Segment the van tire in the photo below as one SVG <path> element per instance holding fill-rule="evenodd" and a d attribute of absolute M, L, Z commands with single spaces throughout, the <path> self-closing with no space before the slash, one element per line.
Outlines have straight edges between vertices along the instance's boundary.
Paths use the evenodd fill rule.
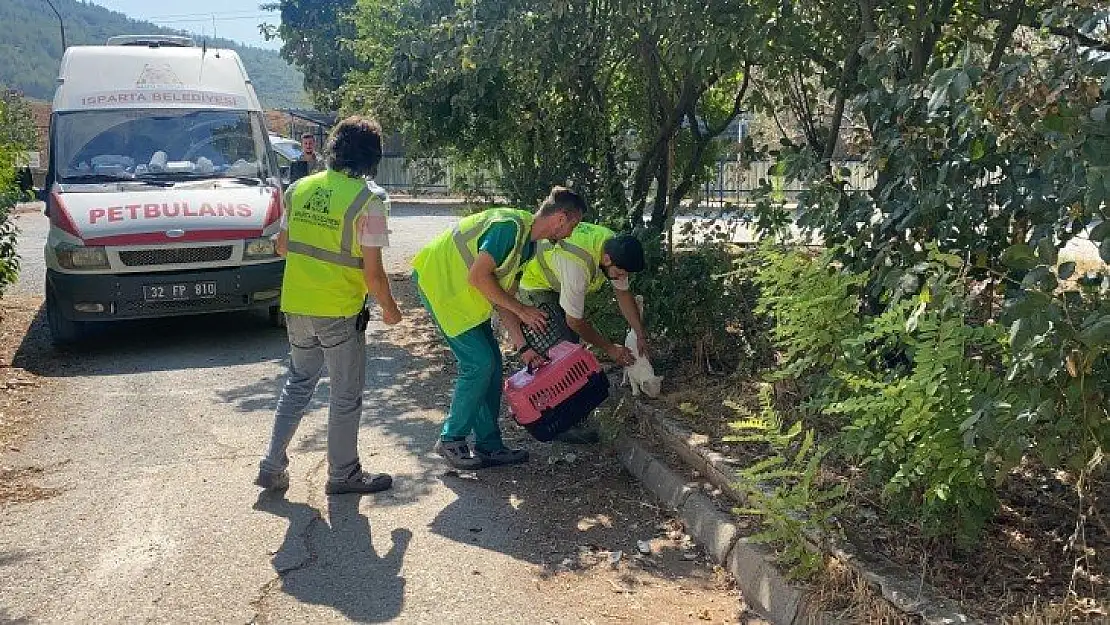
<path fill-rule="evenodd" d="M 61 313 L 55 297 L 48 288 L 46 296 L 46 317 L 52 344 L 57 348 L 64 348 L 80 342 L 86 335 L 88 323 L 66 319 Z"/>
<path fill-rule="evenodd" d="M 286 328 L 286 318 L 279 305 L 269 307 L 268 312 L 268 316 L 271 325 L 276 328 Z"/>

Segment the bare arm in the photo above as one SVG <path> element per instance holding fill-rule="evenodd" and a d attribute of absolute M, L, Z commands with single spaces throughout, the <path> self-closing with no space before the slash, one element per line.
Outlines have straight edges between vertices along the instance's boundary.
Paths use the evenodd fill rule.
<path fill-rule="evenodd" d="M 635 331 L 637 338 L 640 355 L 647 356 L 648 354 L 646 335 L 643 325 L 639 307 L 634 296 L 631 291 L 615 289 L 615 294 L 620 311 L 628 323 L 631 329 Z"/>
<path fill-rule="evenodd" d="M 578 319 L 568 315 L 566 318 L 568 326 L 586 342 L 602 350 L 615 362 L 623 366 L 633 365 L 634 358 L 629 349 L 624 346 L 611 342 L 597 331 L 591 323 L 584 319 Z"/>
<path fill-rule="evenodd" d="M 480 291 L 485 298 L 494 306 L 515 316 L 526 325 L 542 330 L 546 322 L 544 314 L 538 309 L 523 305 L 502 288 L 495 277 L 496 264 L 492 255 L 482 250 L 478 255 L 469 272 L 468 279 L 469 284 Z"/>
<path fill-rule="evenodd" d="M 380 247 L 368 247 L 362 246 L 363 264 L 363 273 L 368 292 L 379 303 L 383 311 L 383 321 L 388 325 L 393 325 L 401 320 L 401 314 L 392 294 L 389 281 L 385 271 Z"/>
<path fill-rule="evenodd" d="M 286 256 L 288 245 L 288 231 L 282 228 L 274 238 L 275 248 L 276 254 L 282 257 Z"/>
<path fill-rule="evenodd" d="M 522 324 L 521 320 L 513 311 L 499 307 L 498 309 L 501 315 L 502 324 L 509 334 L 511 340 L 517 349 L 523 348 L 526 342 L 521 328 Z M 514 283 L 513 287 L 508 294 L 515 296 L 518 284 Z"/>

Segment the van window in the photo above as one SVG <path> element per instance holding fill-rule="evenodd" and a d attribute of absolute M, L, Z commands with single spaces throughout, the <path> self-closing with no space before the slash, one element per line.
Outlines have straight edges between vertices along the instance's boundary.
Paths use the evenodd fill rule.
<path fill-rule="evenodd" d="M 52 157 L 59 182 L 76 181 L 93 176 L 117 177 L 123 179 L 148 177 L 187 178 L 203 178 L 227 176 L 269 177 L 270 171 L 265 130 L 259 115 L 245 111 L 173 109 L 125 109 L 63 112 L 57 114 L 54 126 Z"/>

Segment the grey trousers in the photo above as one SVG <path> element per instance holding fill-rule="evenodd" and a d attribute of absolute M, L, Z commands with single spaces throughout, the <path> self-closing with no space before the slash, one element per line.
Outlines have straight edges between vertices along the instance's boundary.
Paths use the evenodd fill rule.
<path fill-rule="evenodd" d="M 287 449 L 311 400 L 325 364 L 329 373 L 330 389 L 327 429 L 327 446 L 330 481 L 343 481 L 360 469 L 357 440 L 362 411 L 365 376 L 365 333 L 356 330 L 356 317 L 330 318 L 288 314 L 287 331 L 291 349 L 289 373 L 278 401 L 270 445 L 266 456 L 259 465 L 264 472 L 283 472 L 289 464 Z"/>

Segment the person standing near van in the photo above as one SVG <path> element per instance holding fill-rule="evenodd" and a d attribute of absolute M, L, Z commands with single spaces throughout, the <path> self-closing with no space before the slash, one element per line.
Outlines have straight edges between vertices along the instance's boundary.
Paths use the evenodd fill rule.
<path fill-rule="evenodd" d="M 511 208 L 495 208 L 462 218 L 455 227 L 441 234 L 418 253 L 413 262 L 415 281 L 422 299 L 457 360 L 458 374 L 448 415 L 434 450 L 456 468 L 467 469 L 527 462 L 528 451 L 506 447 L 498 423 L 502 393 L 502 356 L 490 320 L 495 306 L 504 319 L 514 318 L 514 344 L 524 346 L 520 323 L 542 330 L 546 322 L 544 312 L 523 304 L 510 295 L 522 266 L 533 256 L 537 240 L 557 241 L 569 236 L 582 217 L 586 207 L 582 197 L 568 189 L 556 186 L 535 213 Z M 531 365 L 542 360 L 534 351 L 523 349 L 520 356 Z M 473 450 L 466 440 L 473 433 Z"/>
<path fill-rule="evenodd" d="M 302 156 L 301 160 L 307 163 L 307 174 L 316 173 L 324 169 L 323 162 L 319 157 L 316 150 L 316 138 L 314 134 L 307 132 L 302 134 L 301 141 Z"/>
<path fill-rule="evenodd" d="M 381 248 L 388 246 L 388 194 L 371 180 L 381 159 L 381 128 L 375 121 L 355 115 L 339 123 L 329 137 L 327 170 L 301 179 L 287 189 L 282 228 L 276 240 L 278 252 L 286 258 L 281 300 L 290 344 L 290 369 L 277 406 L 270 444 L 255 483 L 266 489 L 285 489 L 289 482 L 287 449 L 313 394 L 325 363 L 329 372 L 331 384 L 327 428 L 328 480 L 324 489 L 327 494 L 382 492 L 392 486 L 391 475 L 366 473 L 360 463 L 357 446 L 365 378 L 365 306 L 367 293 L 381 305 L 384 322 L 390 326 L 402 320 L 383 265 Z"/>

